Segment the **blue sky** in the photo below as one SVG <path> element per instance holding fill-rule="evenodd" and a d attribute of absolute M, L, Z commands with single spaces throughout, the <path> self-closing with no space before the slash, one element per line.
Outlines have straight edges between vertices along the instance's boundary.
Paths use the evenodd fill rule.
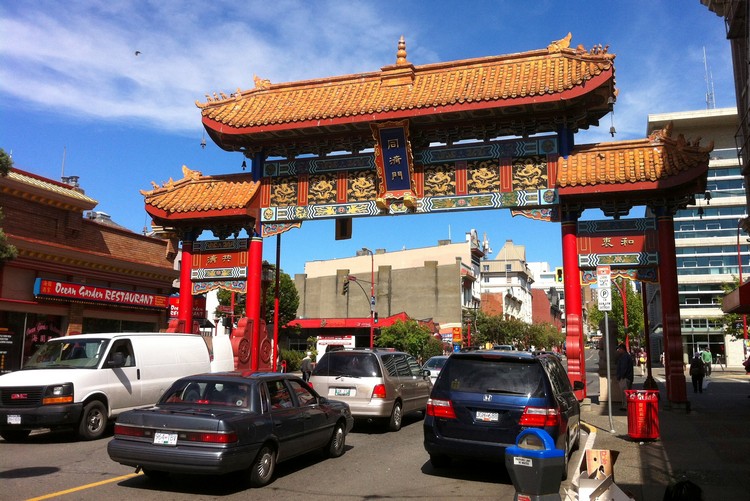
<path fill-rule="evenodd" d="M 82 187 L 114 221 L 139 233 L 149 224 L 140 190 L 151 190 L 151 183 L 182 178 L 182 164 L 208 175 L 241 172 L 242 154 L 225 152 L 210 141 L 204 150 L 200 146 L 203 131 L 195 101 L 205 102 L 205 94 L 251 89 L 254 74 L 276 83 L 371 71 L 394 63 L 398 39 L 405 36 L 409 61 L 416 65 L 540 49 L 572 32 L 572 46 L 607 45 L 615 55 L 616 81 L 619 94 L 613 118 L 619 140 L 645 137 L 647 114 L 706 109 L 705 51 L 716 107 L 735 107 L 730 50 L 722 20 L 696 0 L 568 1 L 390 1 L 171 1 L 0 1 L 0 146 L 12 155 L 15 167 L 57 180 L 64 174 L 79 176 Z M 561 264 L 560 225 L 511 217 L 508 210 L 354 219 L 352 240 L 334 241 L 334 221 L 308 223 L 283 235 L 281 269 L 292 275 L 304 272 L 304 261 L 352 256 L 360 248 L 395 250 L 433 246 L 442 238 L 460 242 L 471 228 L 488 236 L 495 258 L 506 240 L 526 246 L 527 261 L 548 261 L 553 267 Z M 609 115 L 598 126 L 576 135 L 576 144 L 611 140 Z M 264 257 L 274 263 L 276 238 L 264 243 Z"/>

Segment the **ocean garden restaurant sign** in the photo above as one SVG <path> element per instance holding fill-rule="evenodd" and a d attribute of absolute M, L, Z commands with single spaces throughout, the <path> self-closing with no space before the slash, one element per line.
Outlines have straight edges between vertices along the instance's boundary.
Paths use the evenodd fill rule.
<path fill-rule="evenodd" d="M 168 296 L 148 293 L 115 289 L 84 284 L 37 278 L 34 285 L 34 293 L 35 297 L 48 299 L 115 304 L 126 306 L 145 308 L 166 309 L 168 305 Z"/>

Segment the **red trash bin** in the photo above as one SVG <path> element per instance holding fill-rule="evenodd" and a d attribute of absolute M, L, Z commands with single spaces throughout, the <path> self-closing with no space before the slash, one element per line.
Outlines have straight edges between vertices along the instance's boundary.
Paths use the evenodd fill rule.
<path fill-rule="evenodd" d="M 659 391 L 655 390 L 625 390 L 625 397 L 627 401 L 628 425 L 628 435 L 633 439 L 655 439 L 659 438 L 659 420 L 658 411 Z"/>

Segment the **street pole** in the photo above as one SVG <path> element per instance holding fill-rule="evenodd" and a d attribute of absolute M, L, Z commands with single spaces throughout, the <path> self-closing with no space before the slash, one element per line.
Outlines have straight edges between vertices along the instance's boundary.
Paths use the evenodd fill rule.
<path fill-rule="evenodd" d="M 610 432 L 615 434 L 612 415 L 612 391 L 611 378 L 610 355 L 609 327 L 608 316 L 608 311 L 604 311 L 605 325 L 605 336 L 606 364 L 607 378 L 606 378 L 608 401 L 608 411 L 610 427 Z"/>
<path fill-rule="evenodd" d="M 277 233 L 277 240 L 276 257 L 275 280 L 274 307 L 274 320 L 273 343 L 273 372 L 277 372 L 277 364 L 280 353 L 278 346 L 279 322 L 279 307 L 280 285 L 280 264 L 281 242 L 281 233 Z"/>
<path fill-rule="evenodd" d="M 371 284 L 370 307 L 370 349 L 373 349 L 374 345 L 374 315 L 375 307 L 374 284 L 374 253 L 370 249 L 362 247 L 362 250 L 370 254 L 371 258 Z"/>

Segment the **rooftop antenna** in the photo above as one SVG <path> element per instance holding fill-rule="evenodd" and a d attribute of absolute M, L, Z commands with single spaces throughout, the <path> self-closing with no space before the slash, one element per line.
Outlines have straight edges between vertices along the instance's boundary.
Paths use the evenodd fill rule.
<path fill-rule="evenodd" d="M 707 59 L 705 46 L 703 47 L 704 65 L 706 87 L 706 103 L 707 109 L 715 109 L 716 105 L 715 106 L 714 86 L 712 76 L 707 63 Z"/>
<path fill-rule="evenodd" d="M 62 161 L 61 174 L 61 179 L 65 180 L 64 179 L 65 177 L 64 170 L 65 164 L 66 150 L 66 146 L 64 146 Z"/>

